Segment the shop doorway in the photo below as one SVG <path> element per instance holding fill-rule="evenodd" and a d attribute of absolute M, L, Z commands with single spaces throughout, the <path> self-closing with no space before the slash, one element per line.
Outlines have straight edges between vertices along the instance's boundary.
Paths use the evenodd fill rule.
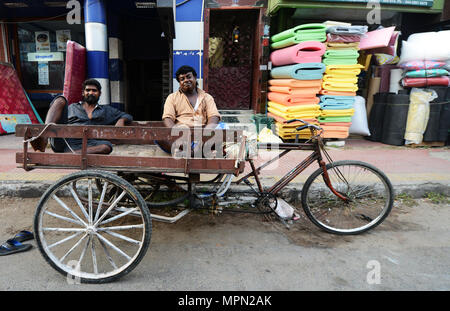
<path fill-rule="evenodd" d="M 209 9 L 209 17 L 205 25 L 205 32 L 206 36 L 205 47 L 205 90 L 214 97 L 216 103 L 218 108 L 224 110 L 230 109 L 237 110 L 243 110 L 252 109 L 255 95 L 254 81 L 256 60 L 258 54 L 255 48 L 257 45 L 257 37 L 259 11 L 257 9 L 231 10 Z"/>
<path fill-rule="evenodd" d="M 126 89 L 125 103 L 126 111 L 132 115 L 135 120 L 146 121 L 156 121 L 161 120 L 162 112 L 165 98 L 167 95 L 167 82 L 170 78 L 169 68 L 168 66 L 170 54 L 169 45 L 167 39 L 162 34 L 159 19 L 141 18 L 134 16 L 131 18 L 127 16 L 123 19 L 122 24 L 124 67 L 124 81 Z"/>

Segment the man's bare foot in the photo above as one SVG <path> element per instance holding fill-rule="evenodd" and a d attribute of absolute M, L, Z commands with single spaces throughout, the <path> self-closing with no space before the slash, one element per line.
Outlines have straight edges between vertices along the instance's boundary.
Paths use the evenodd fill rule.
<path fill-rule="evenodd" d="M 47 146 L 48 140 L 47 138 L 40 137 L 36 139 L 30 142 L 30 143 L 32 147 L 35 151 L 45 152 L 45 150 Z"/>

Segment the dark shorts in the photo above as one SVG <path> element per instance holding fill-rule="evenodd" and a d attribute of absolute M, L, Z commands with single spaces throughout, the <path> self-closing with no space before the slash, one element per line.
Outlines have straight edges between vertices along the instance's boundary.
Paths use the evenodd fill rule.
<path fill-rule="evenodd" d="M 58 153 L 67 152 L 71 152 L 71 150 L 78 150 L 82 148 L 82 139 L 65 138 L 65 140 L 62 138 L 50 138 L 50 144 L 53 151 Z M 99 140 L 91 139 L 87 141 L 87 146 L 89 147 L 101 145 L 106 145 L 110 146 L 111 150 L 113 149 L 112 143 L 106 140 Z M 59 124 L 68 124 L 68 105 L 66 100 L 66 104 L 63 110 L 61 118 L 55 123 Z M 66 98 L 62 96 L 56 96 L 50 104 L 50 107 L 58 97 Z M 71 147 L 69 149 L 68 143 Z"/>

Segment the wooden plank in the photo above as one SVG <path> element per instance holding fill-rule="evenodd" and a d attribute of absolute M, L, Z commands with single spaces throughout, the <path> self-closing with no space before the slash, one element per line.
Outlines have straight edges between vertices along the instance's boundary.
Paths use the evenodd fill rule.
<path fill-rule="evenodd" d="M 170 157 L 146 157 L 124 156 L 118 156 L 94 154 L 86 154 L 87 168 L 93 168 L 100 169 L 107 168 L 120 171 L 137 170 L 152 172 L 195 173 L 236 173 L 235 159 L 199 159 L 195 158 L 189 159 L 177 159 Z M 27 164 L 34 165 L 66 168 L 80 168 L 82 163 L 80 154 L 64 153 L 52 153 L 28 152 L 27 157 Z M 16 155 L 16 163 L 23 163 L 24 154 L 19 151 Z M 239 167 L 239 171 L 244 169 L 245 163 L 241 162 Z"/>
<path fill-rule="evenodd" d="M 134 142 L 140 141 L 142 143 L 152 143 L 156 140 L 167 140 L 191 134 L 194 138 L 202 136 L 206 138 L 212 137 L 212 134 L 217 135 L 222 135 L 224 141 L 238 141 L 244 131 L 240 130 L 212 130 L 198 129 L 198 133 L 196 129 L 180 128 L 175 129 L 165 128 L 156 128 L 141 126 L 132 126 L 118 127 L 114 126 L 60 125 L 51 125 L 45 129 L 46 125 L 36 124 L 18 124 L 16 127 L 16 136 L 24 136 L 26 130 L 29 129 L 31 137 L 35 137 L 41 134 L 42 137 L 79 138 L 83 138 L 83 132 L 86 128 L 88 139 L 97 139 L 133 141 Z"/>
<path fill-rule="evenodd" d="M 423 142 L 419 144 L 408 144 L 407 146 L 414 148 L 419 147 L 441 147 L 445 146 L 445 142 Z"/>

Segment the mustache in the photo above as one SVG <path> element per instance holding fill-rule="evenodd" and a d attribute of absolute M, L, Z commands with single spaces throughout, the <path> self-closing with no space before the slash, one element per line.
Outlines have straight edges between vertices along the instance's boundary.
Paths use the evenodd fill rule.
<path fill-rule="evenodd" d="M 86 94 L 83 98 L 86 102 L 90 103 L 94 103 L 98 101 L 98 98 L 95 96 L 91 94 L 89 95 L 86 96 Z"/>

